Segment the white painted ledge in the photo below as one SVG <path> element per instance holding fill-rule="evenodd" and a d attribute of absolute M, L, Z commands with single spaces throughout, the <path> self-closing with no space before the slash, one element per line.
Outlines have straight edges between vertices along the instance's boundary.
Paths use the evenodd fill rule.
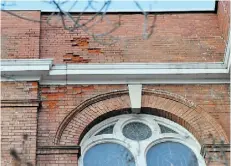
<path fill-rule="evenodd" d="M 39 81 L 40 84 L 49 85 L 82 84 L 153 84 L 211 84 L 229 83 L 230 77 L 228 66 L 231 64 L 219 63 L 130 63 L 114 64 L 83 64 L 53 65 L 53 61 L 50 59 L 33 59 L 27 60 L 1 60 L 1 77 L 2 81 Z"/>
<path fill-rule="evenodd" d="M 1 60 L 1 70 L 2 72 L 7 71 L 16 71 L 33 70 L 50 70 L 51 67 L 53 63 L 53 60 L 51 59 L 6 59 L 8 60 L 4 59 L 6 60 Z"/>
<path fill-rule="evenodd" d="M 7 60 L 1 60 L 1 81 L 40 81 L 42 76 L 48 75 L 52 67 L 53 61 L 52 59 L 9 59 Z"/>

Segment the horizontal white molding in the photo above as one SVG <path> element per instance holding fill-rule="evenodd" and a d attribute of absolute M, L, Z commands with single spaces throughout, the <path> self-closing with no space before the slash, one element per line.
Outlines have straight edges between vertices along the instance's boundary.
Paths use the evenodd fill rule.
<path fill-rule="evenodd" d="M 108 70 L 109 69 L 138 69 L 136 68 L 143 69 L 222 69 L 226 68 L 225 64 L 222 62 L 214 62 L 204 63 L 192 62 L 190 63 L 104 63 L 98 64 L 94 63 L 84 64 L 77 64 L 79 65 L 73 64 L 68 64 L 66 65 L 62 64 L 58 64 L 56 65 L 51 69 L 56 70 L 67 70 L 65 69 L 72 70 L 84 70 L 88 69 L 90 70 L 95 69 L 99 70 L 100 69 Z"/>
<path fill-rule="evenodd" d="M 7 71 L 5 72 L 16 71 L 27 71 L 46 70 L 50 70 L 52 66 L 53 60 L 51 59 L 16 59 L 18 60 L 12 59 L 8 59 L 10 60 L 1 60 L 1 72 Z"/>
<path fill-rule="evenodd" d="M 1 81 L 3 81 L 7 82 L 8 80 L 8 82 L 21 81 L 40 81 L 41 79 L 41 77 L 39 76 L 1 76 Z"/>
<path fill-rule="evenodd" d="M 96 69 L 88 70 L 90 69 L 81 70 L 75 69 L 77 70 L 51 70 L 49 74 L 49 75 L 53 76 L 57 75 L 151 75 L 155 74 L 156 75 L 160 75 L 165 74 L 163 75 L 170 74 L 199 74 L 204 73 L 202 74 L 219 73 L 227 73 L 227 69 L 142 69 L 138 68 L 130 69 L 115 69 L 111 68 L 111 69 L 104 70 L 106 69 Z"/>
<path fill-rule="evenodd" d="M 1 60 L 1 67 L 2 81 L 38 81 L 44 85 L 54 85 L 77 84 L 129 84 L 127 83 L 136 84 L 210 84 L 229 83 L 230 77 L 228 67 L 223 63 L 152 63 L 125 63 L 115 64 L 117 63 L 109 64 L 67 64 L 53 65 L 52 59 L 33 59 L 27 60 Z"/>
<path fill-rule="evenodd" d="M 1 70 L 2 72 L 7 71 L 5 72 L 16 71 L 33 71 L 38 70 L 36 71 L 40 70 L 42 71 L 49 70 L 50 70 L 50 67 L 47 65 L 41 65 L 37 66 L 33 65 L 27 65 L 25 66 L 1 66 Z"/>
<path fill-rule="evenodd" d="M 129 84 L 228 84 L 230 83 L 229 79 L 195 79 L 187 80 L 183 79 L 181 80 L 177 79 L 171 80 L 128 80 L 130 81 L 122 80 L 110 80 L 106 81 L 96 80 L 92 81 L 84 80 L 77 80 L 73 81 L 67 80 L 69 81 L 61 80 L 55 80 L 57 81 L 49 80 L 44 80 L 39 83 L 42 85 L 87 85 L 91 84 L 100 85 L 110 85 Z"/>
<path fill-rule="evenodd" d="M 52 67 L 53 61 L 52 59 L 10 59 L 8 60 L 4 59 L 6 60 L 1 60 L 1 81 L 40 81 L 42 76 L 47 75 L 48 75 Z"/>
<path fill-rule="evenodd" d="M 53 59 L 2 59 L 1 62 L 1 66 L 9 66 L 16 65 L 16 66 L 20 65 L 24 66 L 25 65 L 52 65 Z"/>

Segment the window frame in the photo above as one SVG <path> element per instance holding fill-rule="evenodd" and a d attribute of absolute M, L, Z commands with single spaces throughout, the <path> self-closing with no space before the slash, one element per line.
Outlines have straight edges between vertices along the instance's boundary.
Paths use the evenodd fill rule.
<path fill-rule="evenodd" d="M 200 155 L 201 146 L 195 137 L 187 130 L 183 127 L 176 123 L 164 118 L 151 115 L 141 114 L 127 114 L 125 115 L 120 115 L 107 119 L 96 125 L 84 136 L 80 144 L 81 148 L 81 155 L 78 162 L 78 166 L 84 166 L 83 164 L 84 156 L 89 149 L 98 144 L 105 143 L 116 143 L 121 145 L 125 147 L 129 151 L 130 151 L 134 158 L 136 166 L 147 165 L 146 158 L 148 150 L 152 147 L 160 143 L 169 141 L 174 142 L 180 143 L 184 145 L 190 149 L 195 155 L 197 159 L 199 166 L 206 166 L 204 158 Z M 123 127 L 130 122 L 140 122 L 145 124 L 150 127 L 152 132 L 152 136 L 144 140 L 138 141 L 132 140 L 124 136 L 122 132 Z M 113 134 L 94 135 L 98 132 L 105 128 L 113 124 L 115 123 L 113 130 Z M 161 133 L 160 129 L 158 124 L 161 124 L 172 129 L 178 133 Z"/>

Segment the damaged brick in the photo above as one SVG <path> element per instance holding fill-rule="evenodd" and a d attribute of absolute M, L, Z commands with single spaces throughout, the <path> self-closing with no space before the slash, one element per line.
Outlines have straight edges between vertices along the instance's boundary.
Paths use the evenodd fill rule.
<path fill-rule="evenodd" d="M 67 54 L 63 56 L 63 62 L 74 63 L 88 63 L 91 61 L 89 59 L 85 59 L 79 55 L 78 54 L 68 53 Z"/>
<path fill-rule="evenodd" d="M 76 38 L 72 38 L 74 39 L 72 41 L 71 39 L 72 45 L 73 46 L 88 47 L 89 43 L 89 38 L 87 37 L 80 37 Z"/>
<path fill-rule="evenodd" d="M 88 53 L 98 54 L 102 53 L 100 48 L 88 48 Z"/>

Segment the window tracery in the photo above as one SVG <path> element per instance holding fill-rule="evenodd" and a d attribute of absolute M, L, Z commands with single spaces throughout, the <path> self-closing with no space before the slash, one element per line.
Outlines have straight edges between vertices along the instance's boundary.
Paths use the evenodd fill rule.
<path fill-rule="evenodd" d="M 206 166 L 203 158 L 200 154 L 200 145 L 196 139 L 191 133 L 181 126 L 167 119 L 150 115 L 142 114 L 131 114 L 129 115 L 121 115 L 110 118 L 96 125 L 86 134 L 81 142 L 82 155 L 79 160 L 79 165 L 82 166 L 151 166 L 155 165 L 158 166 Z"/>

